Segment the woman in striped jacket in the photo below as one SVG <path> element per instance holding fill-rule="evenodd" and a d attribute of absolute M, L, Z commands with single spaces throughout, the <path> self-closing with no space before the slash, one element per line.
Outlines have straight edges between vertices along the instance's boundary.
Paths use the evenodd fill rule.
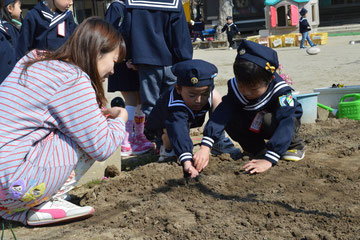
<path fill-rule="evenodd" d="M 83 22 L 64 45 L 54 52 L 32 51 L 22 58 L 16 65 L 13 70 L 0 87 L 0 216 L 5 219 L 24 223 L 30 225 L 42 225 L 67 221 L 91 216 L 95 209 L 88 206 L 80 207 L 62 199 L 63 193 L 69 190 L 72 182 L 88 169 L 95 160 L 104 161 L 119 147 L 125 135 L 125 123 L 127 119 L 127 113 L 125 109 L 117 107 L 105 109 L 106 101 L 102 83 L 113 71 L 114 62 L 124 59 L 125 53 L 125 44 L 120 34 L 109 24 L 97 17 L 92 17 Z"/>

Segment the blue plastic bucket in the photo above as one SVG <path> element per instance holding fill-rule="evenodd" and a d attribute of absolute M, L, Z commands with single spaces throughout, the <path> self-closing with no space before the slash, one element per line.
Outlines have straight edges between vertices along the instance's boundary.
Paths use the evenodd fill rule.
<path fill-rule="evenodd" d="M 313 92 L 315 93 L 301 94 L 294 94 L 293 97 L 298 100 L 297 101 L 301 103 L 303 111 L 303 114 L 301 120 L 302 123 L 315 123 L 315 122 L 317 118 L 317 108 L 318 96 L 319 92 Z"/>

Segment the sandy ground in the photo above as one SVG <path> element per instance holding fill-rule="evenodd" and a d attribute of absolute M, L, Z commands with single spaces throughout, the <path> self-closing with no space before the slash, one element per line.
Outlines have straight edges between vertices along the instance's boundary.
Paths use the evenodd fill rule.
<path fill-rule="evenodd" d="M 12 222 L 17 239 L 175 239 L 319 239 L 323 240 L 336 239 L 359 239 L 360 233 L 360 121 L 329 118 L 313 124 L 304 124 L 301 129 L 301 133 L 306 143 L 306 156 L 301 162 L 291 162 L 281 161 L 279 165 L 260 175 L 250 175 L 243 172 L 240 167 L 249 159 L 232 160 L 226 155 L 211 158 L 211 162 L 198 180 L 187 181 L 183 179 L 181 168 L 176 162 L 156 163 L 156 157 L 150 154 L 137 158 L 129 158 L 123 161 L 125 171 L 121 172 L 119 176 L 108 180 L 82 186 L 72 192 L 75 204 L 95 206 L 96 211 L 94 216 L 86 220 L 64 225 L 39 228 L 28 228 Z M 330 37 L 327 45 L 321 46 L 321 54 L 311 57 L 304 51 L 297 48 L 284 48 L 277 51 L 285 70 L 295 82 L 294 88 L 302 93 L 311 92 L 313 88 L 330 86 L 334 83 L 342 83 L 346 85 L 355 85 L 360 83 L 360 44 L 348 45 L 349 40 L 360 40 L 360 36 L 350 37 Z M 235 57 L 236 50 L 195 50 L 194 57 L 207 60 L 217 65 L 219 72 L 217 87 L 222 90 L 227 79 L 232 76 L 232 62 Z M 3 239 L 13 239 L 8 228 Z M 5 222 L 7 228 L 9 223 Z"/>

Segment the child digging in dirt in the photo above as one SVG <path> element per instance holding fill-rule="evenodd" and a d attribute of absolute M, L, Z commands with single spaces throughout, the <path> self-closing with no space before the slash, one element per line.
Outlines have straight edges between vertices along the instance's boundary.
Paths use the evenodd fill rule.
<path fill-rule="evenodd" d="M 201 127 L 204 122 L 206 113 L 211 110 L 215 109 L 222 100 L 218 92 L 214 90 L 214 78 L 217 74 L 217 68 L 212 64 L 202 60 L 188 60 L 175 64 L 172 68 L 173 73 L 177 77 L 177 81 L 174 87 L 168 90 L 157 102 L 150 114 L 146 124 L 146 133 L 148 138 L 151 139 L 150 132 L 154 135 L 162 137 L 163 143 L 160 149 L 160 156 L 159 161 L 163 161 L 168 157 L 177 156 L 183 168 L 185 177 L 195 177 L 200 173 L 193 167 L 193 143 L 189 134 L 189 128 Z M 239 149 L 235 148 L 230 139 L 226 138 L 224 133 L 220 133 L 218 140 L 222 142 L 227 142 L 227 146 L 220 150 L 229 153 L 234 158 L 242 152 Z"/>
<path fill-rule="evenodd" d="M 200 149 L 194 156 L 194 166 L 198 172 L 202 171 L 208 164 L 210 150 L 213 144 L 219 137 L 224 128 L 231 138 L 239 143 L 243 149 L 253 160 L 244 165 L 243 169 L 251 174 L 264 172 L 277 164 L 279 159 L 297 161 L 303 159 L 305 153 L 304 148 L 304 143 L 298 134 L 300 124 L 300 120 L 303 111 L 301 105 L 291 95 L 292 88 L 275 72 L 279 65 L 276 51 L 256 43 L 249 41 L 243 40 L 238 48 L 238 52 L 233 66 L 235 77 L 228 81 L 228 94 L 223 97 L 222 101 L 210 118 L 204 130 L 204 134 Z"/>

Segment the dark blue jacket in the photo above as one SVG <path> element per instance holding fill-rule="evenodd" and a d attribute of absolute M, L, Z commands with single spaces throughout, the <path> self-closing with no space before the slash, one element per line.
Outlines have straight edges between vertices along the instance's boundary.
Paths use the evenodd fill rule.
<path fill-rule="evenodd" d="M 239 30 L 234 23 L 229 23 L 231 24 L 226 23 L 223 27 L 221 31 L 222 32 L 226 31 L 226 34 L 229 35 L 233 36 L 240 32 Z"/>
<path fill-rule="evenodd" d="M 162 1 L 158 1 L 152 0 L 146 1 L 146 5 L 139 1 L 126 0 L 126 5 L 128 10 L 131 14 L 131 36 L 130 38 L 132 43 L 131 50 L 133 62 L 135 64 L 144 64 L 160 66 L 170 66 L 178 62 L 192 59 L 193 49 L 188 26 L 181 1 L 169 1 L 175 4 L 171 4 L 167 7 L 163 7 L 166 0 Z"/>
<path fill-rule="evenodd" d="M 0 72 L 0 85 L 3 81 L 9 74 L 12 70 L 16 63 L 15 53 L 15 49 L 14 48 L 10 42 L 11 37 L 8 33 L 8 29 L 3 25 L 3 21 L 0 20 Z"/>
<path fill-rule="evenodd" d="M 131 21 L 131 16 L 129 12 L 127 10 L 124 2 L 117 0 L 113 1 L 107 10 L 105 16 L 105 20 L 111 24 L 114 28 L 120 32 L 125 41 L 126 45 L 126 51 L 127 55 L 126 59 L 130 59 L 131 57 L 131 43 L 130 39 Z"/>
<path fill-rule="evenodd" d="M 193 29 L 193 31 L 198 32 L 200 32 L 204 30 L 205 29 L 205 25 L 203 21 L 197 20 L 194 22 Z"/>
<path fill-rule="evenodd" d="M 260 98 L 252 100 L 247 100 L 238 90 L 235 77 L 228 81 L 228 94 L 223 97 L 222 101 L 211 116 L 204 130 L 204 136 L 201 144 L 211 148 L 214 142 L 219 139 L 223 130 L 224 130 L 228 123 L 232 122 L 236 123 L 237 119 L 244 118 L 249 119 L 249 126 L 245 126 L 245 128 L 249 128 L 257 113 L 265 111 L 274 115 L 278 126 L 273 135 L 266 144 L 267 152 L 264 158 L 276 165 L 281 155 L 282 155 L 286 152 L 291 142 L 294 129 L 294 118 L 300 119 L 302 115 L 302 105 L 292 98 L 291 94 L 292 88 L 285 83 L 280 76 L 276 74 L 276 78 L 270 83 L 268 89 Z"/>
<path fill-rule="evenodd" d="M 20 33 L 20 31 L 14 26 L 8 22 L 3 20 L 3 26 L 7 28 L 7 31 L 10 36 L 10 41 L 12 45 L 13 47 L 14 45 L 14 49 L 17 45 L 18 40 Z"/>
<path fill-rule="evenodd" d="M 311 28 L 306 18 L 301 17 L 299 21 L 300 22 L 300 26 L 299 29 L 300 33 L 302 33 L 307 32 L 311 30 Z"/>
<path fill-rule="evenodd" d="M 211 109 L 212 99 L 212 94 L 210 95 L 208 103 L 200 111 L 196 112 L 192 111 L 185 103 L 182 98 L 177 92 L 175 88 L 171 88 L 160 97 L 150 114 L 145 125 L 147 130 L 161 130 L 166 128 L 170 141 L 177 156 L 180 162 L 192 160 L 193 152 L 193 143 L 190 137 L 189 132 L 190 128 L 201 127 L 204 122 L 206 113 Z"/>
<path fill-rule="evenodd" d="M 17 58 L 19 59 L 25 55 L 29 51 L 34 49 L 49 50 L 55 50 L 59 48 L 70 36 L 73 32 L 77 26 L 75 22 L 71 11 L 67 10 L 66 12 L 62 13 L 57 13 L 53 14 L 47 6 L 41 1 L 32 9 L 27 13 L 24 20 L 21 28 L 17 46 Z M 65 31 L 63 35 L 61 30 L 59 35 L 59 26 L 65 26 Z"/>

